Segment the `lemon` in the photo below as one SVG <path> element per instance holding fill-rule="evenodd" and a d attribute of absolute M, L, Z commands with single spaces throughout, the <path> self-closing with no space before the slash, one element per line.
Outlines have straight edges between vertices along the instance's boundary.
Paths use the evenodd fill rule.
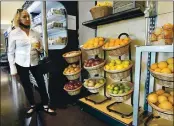
<path fill-rule="evenodd" d="M 121 65 L 117 65 L 117 70 L 122 70 L 124 67 Z"/>
<path fill-rule="evenodd" d="M 162 73 L 170 74 L 171 72 L 172 71 L 168 68 L 164 68 L 161 70 L 161 74 Z"/>
<path fill-rule="evenodd" d="M 105 67 L 106 70 L 109 70 L 110 68 L 109 64 L 108 66 L 107 64 Z"/>
<path fill-rule="evenodd" d="M 115 59 L 114 61 L 112 58 L 111 63 L 115 63 Z"/>
<path fill-rule="evenodd" d="M 110 67 L 116 65 L 113 63 L 109 63 L 109 65 Z"/>
<path fill-rule="evenodd" d="M 121 60 L 120 59 L 116 59 L 115 61 L 117 65 L 118 63 L 118 65 L 121 64 Z"/>
<path fill-rule="evenodd" d="M 115 70 L 115 68 L 116 67 L 112 66 L 111 65 L 110 70 Z"/>
<path fill-rule="evenodd" d="M 174 57 L 170 57 L 172 58 L 168 58 L 167 61 L 168 64 L 173 64 L 174 62 Z"/>
<path fill-rule="evenodd" d="M 122 64 L 127 65 L 131 64 L 130 63 L 129 60 L 124 60 L 122 63 Z"/>
<path fill-rule="evenodd" d="M 124 68 L 128 68 L 129 66 L 129 64 L 124 64 L 123 66 Z"/>
<path fill-rule="evenodd" d="M 168 64 L 167 66 L 167 62 L 163 61 L 162 61 L 158 63 L 158 66 L 160 69 L 167 68 Z"/>
<path fill-rule="evenodd" d="M 168 67 L 171 71 L 172 72 L 174 72 L 174 64 L 169 64 Z"/>

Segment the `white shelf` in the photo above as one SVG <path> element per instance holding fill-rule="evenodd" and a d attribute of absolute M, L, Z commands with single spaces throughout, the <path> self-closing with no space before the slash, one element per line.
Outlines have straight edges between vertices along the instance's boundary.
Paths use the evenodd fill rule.
<path fill-rule="evenodd" d="M 58 33 L 63 31 L 67 29 L 64 28 L 55 28 L 51 29 L 48 29 L 47 31 L 48 35 L 52 34 L 53 33 Z"/>
<path fill-rule="evenodd" d="M 62 49 L 66 47 L 66 45 L 48 45 L 48 48 L 49 50 Z"/>
<path fill-rule="evenodd" d="M 137 51 L 136 49 L 136 51 L 145 52 L 174 52 L 174 46 L 172 45 L 160 45 L 158 46 L 136 46 Z"/>
<path fill-rule="evenodd" d="M 50 23 L 52 21 L 57 21 L 61 22 L 65 21 L 65 15 L 58 14 L 54 14 L 48 17 L 47 18 L 47 23 Z"/>

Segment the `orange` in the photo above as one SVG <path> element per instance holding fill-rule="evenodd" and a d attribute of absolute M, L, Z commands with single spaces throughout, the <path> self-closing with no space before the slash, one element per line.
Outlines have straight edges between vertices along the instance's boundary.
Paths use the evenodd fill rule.
<path fill-rule="evenodd" d="M 167 68 L 168 64 L 166 63 L 168 62 L 162 61 L 158 63 L 158 66 L 160 69 Z"/>
<path fill-rule="evenodd" d="M 95 38 L 94 41 L 97 42 L 100 40 L 97 38 Z"/>
<path fill-rule="evenodd" d="M 156 93 L 158 95 L 160 95 L 164 94 L 165 91 L 161 89 L 157 90 Z"/>
<path fill-rule="evenodd" d="M 125 44 L 122 40 L 120 44 L 121 45 L 125 45 Z"/>
<path fill-rule="evenodd" d="M 105 43 L 103 41 L 99 41 L 99 45 L 103 45 Z"/>
<path fill-rule="evenodd" d="M 159 68 L 157 68 L 153 71 L 157 72 L 161 72 L 161 69 Z"/>
<path fill-rule="evenodd" d="M 119 44 L 119 43 L 115 41 L 114 46 L 118 46 Z"/>
<path fill-rule="evenodd" d="M 157 94 L 154 93 L 149 95 L 148 94 L 148 98 L 147 96 L 148 101 L 152 103 L 156 103 L 158 98 Z"/>
<path fill-rule="evenodd" d="M 104 41 L 104 38 L 100 37 L 99 36 L 99 41 Z"/>
<path fill-rule="evenodd" d="M 158 105 L 159 108 L 169 110 L 173 108 L 172 104 L 168 101 L 165 101 L 161 103 Z"/>
<path fill-rule="evenodd" d="M 172 71 L 168 68 L 164 68 L 161 70 L 161 74 L 162 73 L 170 74 L 171 72 Z"/>
<path fill-rule="evenodd" d="M 109 47 L 113 47 L 114 46 L 114 42 L 110 42 L 109 45 Z"/>
<path fill-rule="evenodd" d="M 161 95 L 159 96 L 158 97 L 158 102 L 161 103 L 168 100 L 166 96 Z"/>
<path fill-rule="evenodd" d="M 152 64 L 150 68 L 153 70 L 156 70 L 154 69 L 158 68 L 158 64 L 156 63 L 155 63 L 153 64 Z"/>
<path fill-rule="evenodd" d="M 109 43 L 107 43 L 103 46 L 106 48 L 110 47 L 109 46 Z"/>

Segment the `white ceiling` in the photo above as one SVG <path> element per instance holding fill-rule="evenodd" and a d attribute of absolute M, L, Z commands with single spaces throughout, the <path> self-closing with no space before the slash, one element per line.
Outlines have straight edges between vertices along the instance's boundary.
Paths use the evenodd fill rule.
<path fill-rule="evenodd" d="M 7 27 L 11 24 L 11 20 L 12 20 L 18 8 L 21 8 L 24 3 L 24 1 L 1 1 L 1 29 L 6 29 L 6 27 Z"/>

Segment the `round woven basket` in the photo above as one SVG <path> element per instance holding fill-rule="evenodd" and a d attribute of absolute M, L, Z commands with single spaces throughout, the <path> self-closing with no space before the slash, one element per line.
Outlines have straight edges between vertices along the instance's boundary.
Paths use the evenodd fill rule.
<path fill-rule="evenodd" d="M 107 77 L 113 80 L 120 80 L 125 78 L 129 76 L 130 75 L 130 71 L 133 65 L 133 63 L 131 62 L 128 68 L 121 70 L 107 70 L 104 68 L 105 72 L 106 71 Z"/>
<path fill-rule="evenodd" d="M 101 46 L 93 48 L 87 49 L 83 48 L 83 45 L 82 47 L 88 55 L 94 56 L 100 54 L 102 50 L 102 46 L 104 45 L 101 45 Z"/>
<path fill-rule="evenodd" d="M 92 77 L 100 73 L 102 73 L 103 69 L 104 64 L 105 66 L 106 61 L 102 62 L 101 64 L 91 67 L 85 67 L 84 65 L 84 67 L 89 73 L 91 77 Z"/>
<path fill-rule="evenodd" d="M 128 42 L 127 44 L 120 46 L 115 47 L 105 48 L 103 46 L 103 50 L 107 50 L 105 51 L 109 54 L 107 55 L 114 56 L 121 56 L 127 53 L 128 53 L 130 44 L 132 42 Z"/>
<path fill-rule="evenodd" d="M 93 77 L 88 79 L 103 79 L 104 81 L 104 83 L 98 87 L 89 87 L 84 84 L 83 84 L 85 88 L 87 88 L 89 92 L 94 93 L 98 93 L 102 87 L 103 87 L 106 82 L 106 79 L 102 77 Z"/>
<path fill-rule="evenodd" d="M 63 56 L 68 63 L 74 63 L 80 60 L 81 51 L 70 51 L 72 52 L 67 52 L 69 53 L 73 52 L 71 53 L 75 52 L 78 53 L 72 56 L 66 56 L 67 53 L 64 54 L 63 55 Z"/>
<path fill-rule="evenodd" d="M 75 80 L 79 78 L 80 76 L 81 68 L 80 70 L 76 72 L 71 74 L 67 74 L 63 73 L 67 78 L 69 80 Z"/>
<path fill-rule="evenodd" d="M 155 78 L 157 84 L 158 84 L 165 87 L 172 88 L 174 87 L 174 82 L 171 81 L 171 82 L 157 79 Z"/>
<path fill-rule="evenodd" d="M 99 7 L 95 7 L 90 9 L 91 14 L 93 18 L 94 19 L 107 16 L 111 14 L 112 14 L 113 8 L 111 7 L 105 6 L 101 6 Z"/>
<path fill-rule="evenodd" d="M 68 90 L 64 88 L 65 92 L 66 90 L 68 94 L 72 96 L 77 95 L 80 93 L 82 86 L 80 86 L 80 87 L 74 90 Z"/>
<path fill-rule="evenodd" d="M 163 118 L 168 120 L 173 121 L 173 117 L 174 113 L 173 114 L 173 109 L 171 110 L 165 110 L 158 107 L 152 103 L 148 101 L 148 104 L 155 110 L 153 110 L 155 115 L 157 115 Z"/>
<path fill-rule="evenodd" d="M 155 78 L 164 82 L 163 84 L 167 86 L 169 85 L 167 85 L 169 81 L 170 84 L 174 82 L 174 74 L 168 74 L 155 72 L 149 68 L 149 70 L 153 77 L 155 77 Z"/>
<path fill-rule="evenodd" d="M 130 88 L 131 86 L 131 90 L 129 92 L 121 94 L 113 94 L 108 92 L 108 94 L 116 100 L 116 102 L 123 102 L 129 99 L 130 98 L 133 91 L 133 85 L 130 81 L 129 84 Z M 119 83 L 124 83 L 128 81 L 126 81 L 119 81 Z M 116 83 L 112 83 L 115 84 L 116 86 Z"/>
<path fill-rule="evenodd" d="M 131 41 L 130 41 L 124 45 L 122 45 L 115 47 L 104 48 L 104 46 L 102 47 L 104 51 L 105 49 L 106 51 L 108 54 L 108 55 L 113 56 L 121 56 L 127 53 L 128 53 L 130 44 L 131 44 Z M 118 37 L 120 39 L 122 38 L 120 37 L 124 35 L 128 37 L 130 36 L 126 33 L 121 33 Z"/>

